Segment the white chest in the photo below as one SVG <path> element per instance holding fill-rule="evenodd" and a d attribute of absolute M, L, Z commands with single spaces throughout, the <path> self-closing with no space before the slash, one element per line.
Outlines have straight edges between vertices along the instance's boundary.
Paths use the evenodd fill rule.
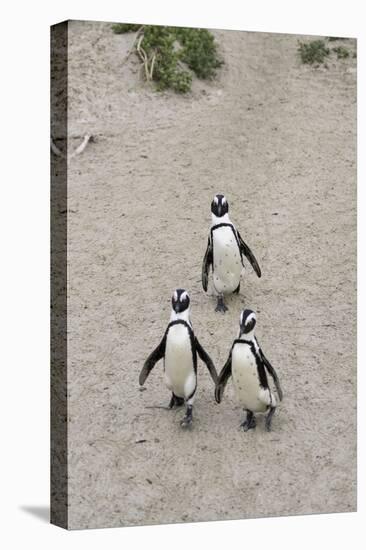
<path fill-rule="evenodd" d="M 187 327 L 181 324 L 170 327 L 167 337 L 164 362 L 165 370 L 165 377 L 167 386 L 178 396 L 186 396 L 187 385 L 187 381 L 191 379 L 194 374 L 195 378 L 192 352 L 190 336 Z"/>
<path fill-rule="evenodd" d="M 258 376 L 256 360 L 248 344 L 235 344 L 232 353 L 232 375 L 235 392 L 238 400 L 241 406 L 254 412 L 264 412 L 268 406 L 263 402 L 263 391 L 260 385 Z"/>
<path fill-rule="evenodd" d="M 228 225 L 217 229 L 213 230 L 213 280 L 216 290 L 221 293 L 229 293 L 234 291 L 237 287 L 240 281 L 240 277 L 242 269 L 241 257 L 240 252 L 233 230 Z"/>

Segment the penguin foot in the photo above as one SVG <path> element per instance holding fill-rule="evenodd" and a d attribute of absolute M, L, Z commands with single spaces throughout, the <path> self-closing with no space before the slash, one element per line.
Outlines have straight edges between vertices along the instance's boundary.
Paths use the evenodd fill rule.
<path fill-rule="evenodd" d="M 251 429 L 255 429 L 256 425 L 256 420 L 254 415 L 251 411 L 247 411 L 247 416 L 244 422 L 240 425 L 243 429 L 244 432 L 246 432 Z"/>
<path fill-rule="evenodd" d="M 184 403 L 184 398 L 179 397 L 177 396 L 173 393 L 168 407 L 171 409 L 176 406 L 177 407 L 179 407 L 183 405 Z"/>
<path fill-rule="evenodd" d="M 245 420 L 240 426 L 242 427 L 244 432 L 246 432 L 250 430 L 251 429 L 255 429 L 256 427 L 256 421 L 254 420 L 250 421 L 252 422 L 247 422 L 247 420 Z"/>
<path fill-rule="evenodd" d="M 265 428 L 267 432 L 271 431 L 272 418 L 275 412 L 276 408 L 277 407 L 270 407 L 269 411 L 265 419 Z"/>
<path fill-rule="evenodd" d="M 181 422 L 181 427 L 185 428 L 192 425 L 193 418 L 192 415 L 192 406 L 188 406 L 186 411 L 186 415 L 184 417 Z"/>
<path fill-rule="evenodd" d="M 182 428 L 186 428 L 192 425 L 192 421 L 193 421 L 192 417 L 189 417 L 185 416 L 182 420 L 180 424 Z"/>
<path fill-rule="evenodd" d="M 215 309 L 216 312 L 221 312 L 225 313 L 228 309 L 224 302 L 224 300 L 222 296 L 219 296 L 217 301 L 217 305 Z"/>

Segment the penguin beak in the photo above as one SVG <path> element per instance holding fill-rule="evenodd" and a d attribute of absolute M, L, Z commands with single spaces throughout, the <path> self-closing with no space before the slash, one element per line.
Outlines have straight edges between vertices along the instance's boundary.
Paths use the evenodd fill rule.
<path fill-rule="evenodd" d="M 175 304 L 174 309 L 175 313 L 179 313 L 179 304 L 177 304 L 179 303 Z"/>
<path fill-rule="evenodd" d="M 220 203 L 218 206 L 218 216 L 221 217 L 222 211 L 222 207 Z"/>

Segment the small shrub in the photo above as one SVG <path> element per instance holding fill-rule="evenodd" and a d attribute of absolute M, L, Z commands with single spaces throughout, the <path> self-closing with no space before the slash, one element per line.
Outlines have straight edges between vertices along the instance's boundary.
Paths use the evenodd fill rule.
<path fill-rule="evenodd" d="M 132 24 L 127 24 L 120 23 L 112 25 L 112 29 L 115 34 L 123 34 L 125 33 L 137 31 L 140 27 L 140 25 Z"/>
<path fill-rule="evenodd" d="M 222 61 L 218 60 L 214 37 L 210 32 L 205 29 L 196 29 L 182 28 L 177 30 L 177 37 L 183 47 L 181 54 L 181 58 L 198 77 L 204 79 L 212 79 L 215 75 L 215 70 L 222 65 Z"/>
<path fill-rule="evenodd" d="M 205 29 L 180 28 L 159 26 L 147 26 L 127 24 L 114 24 L 111 29 L 117 34 L 141 31 L 140 39 L 135 44 L 136 52 L 144 63 L 146 79 L 155 81 L 159 90 L 170 88 L 179 93 L 186 93 L 191 89 L 192 77 L 191 71 L 199 78 L 208 79 L 215 77 L 216 69 L 224 63 L 218 58 L 214 36 Z"/>
<path fill-rule="evenodd" d="M 350 54 L 348 49 L 342 46 L 340 46 L 333 48 L 333 50 L 337 55 L 337 58 L 340 59 L 344 59 L 348 58 Z"/>
<path fill-rule="evenodd" d="M 330 52 L 329 48 L 327 48 L 325 42 L 322 40 L 314 40 L 307 43 L 303 42 L 299 42 L 298 50 L 300 54 L 301 61 L 305 64 L 313 64 L 315 63 L 320 64 L 324 62 L 325 58 L 329 56 Z"/>

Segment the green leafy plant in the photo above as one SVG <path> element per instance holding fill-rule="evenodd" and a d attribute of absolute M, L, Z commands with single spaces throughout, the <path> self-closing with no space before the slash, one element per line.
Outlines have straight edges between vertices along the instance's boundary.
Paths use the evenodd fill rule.
<path fill-rule="evenodd" d="M 137 31 L 141 26 L 142 25 L 130 24 L 125 24 L 120 23 L 112 25 L 112 30 L 117 34 L 121 34 L 133 31 Z"/>
<path fill-rule="evenodd" d="M 299 42 L 298 49 L 302 63 L 307 64 L 320 64 L 324 62 L 325 58 L 329 56 L 330 50 L 326 45 L 325 40 L 315 40 L 308 42 Z"/>
<path fill-rule="evenodd" d="M 210 79 L 214 77 L 217 68 L 221 66 L 222 62 L 217 57 L 216 46 L 214 41 L 214 37 L 210 32 L 205 29 L 199 29 L 181 28 L 176 30 L 178 39 L 182 45 L 181 58 L 198 77 L 204 79 Z"/>
<path fill-rule="evenodd" d="M 213 79 L 217 70 L 224 62 L 218 58 L 214 36 L 205 29 L 179 28 L 171 27 L 128 24 L 114 24 L 111 29 L 117 34 L 136 32 L 136 37 L 133 47 L 142 62 L 146 80 L 155 81 L 159 90 L 170 88 L 179 93 L 186 93 L 191 89 L 192 77 L 193 72 L 198 78 L 207 79 Z"/>
<path fill-rule="evenodd" d="M 350 54 L 348 49 L 342 46 L 340 46 L 333 48 L 333 50 L 337 55 L 337 58 L 340 59 L 344 59 L 348 58 Z"/>

